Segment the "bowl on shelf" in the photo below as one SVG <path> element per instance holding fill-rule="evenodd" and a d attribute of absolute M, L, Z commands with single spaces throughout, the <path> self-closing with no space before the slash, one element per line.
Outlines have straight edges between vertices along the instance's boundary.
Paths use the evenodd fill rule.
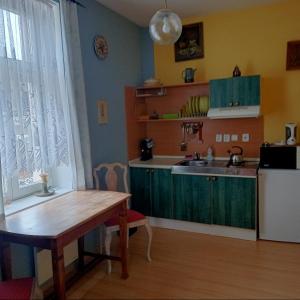
<path fill-rule="evenodd" d="M 158 79 L 152 78 L 145 80 L 144 83 L 144 87 L 153 87 L 160 86 L 161 84 L 161 83 Z"/>

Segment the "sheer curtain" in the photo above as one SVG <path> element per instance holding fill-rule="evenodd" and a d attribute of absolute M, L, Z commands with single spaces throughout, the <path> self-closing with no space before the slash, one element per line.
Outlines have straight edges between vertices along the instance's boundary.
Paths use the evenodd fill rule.
<path fill-rule="evenodd" d="M 74 145 L 73 162 L 73 169 L 77 170 L 76 178 L 73 179 L 77 181 L 77 188 L 80 189 L 85 187 L 89 188 L 93 188 L 92 168 L 88 122 L 85 89 L 82 62 L 82 58 L 80 42 L 78 19 L 77 12 L 77 5 L 69 0 L 60 0 L 60 7 L 62 34 L 64 60 L 66 83 L 69 101 L 67 110 L 71 112 L 70 113 L 71 137 Z M 78 166 L 82 163 L 82 167 Z"/>
<path fill-rule="evenodd" d="M 0 152 L 2 176 L 3 180 L 16 176 L 21 180 L 31 180 L 34 172 L 43 172 L 57 166 L 71 164 L 73 175 L 73 185 L 75 189 L 82 189 L 92 185 L 91 174 L 90 144 L 86 111 L 85 94 L 82 71 L 76 5 L 66 0 L 61 0 L 60 4 L 46 0 L 0 0 Z M 72 26 L 72 31 L 68 30 L 68 26 Z"/>

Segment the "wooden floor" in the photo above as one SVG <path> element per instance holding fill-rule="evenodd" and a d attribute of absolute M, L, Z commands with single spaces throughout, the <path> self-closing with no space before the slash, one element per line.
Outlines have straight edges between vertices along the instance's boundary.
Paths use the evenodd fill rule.
<path fill-rule="evenodd" d="M 183 299 L 300 299 L 300 244 L 279 243 L 262 241 L 256 242 L 170 230 L 156 228 L 154 231 L 152 251 L 152 263 L 147 263 L 145 255 L 145 238 L 143 229 L 139 229 L 137 233 L 130 238 L 129 279 L 125 280 L 120 280 L 120 268 L 117 262 L 113 264 L 113 271 L 111 275 L 105 275 L 105 264 L 101 264 L 75 285 L 68 293 L 68 299 Z"/>

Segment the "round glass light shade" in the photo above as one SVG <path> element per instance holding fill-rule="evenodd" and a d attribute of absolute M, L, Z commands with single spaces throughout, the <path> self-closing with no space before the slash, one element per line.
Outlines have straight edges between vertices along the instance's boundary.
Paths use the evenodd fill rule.
<path fill-rule="evenodd" d="M 155 13 L 150 22 L 149 27 L 150 36 L 154 42 L 162 45 L 173 44 L 178 40 L 181 34 L 182 30 L 182 24 L 180 19 L 177 14 L 173 13 L 170 9 L 161 9 Z"/>

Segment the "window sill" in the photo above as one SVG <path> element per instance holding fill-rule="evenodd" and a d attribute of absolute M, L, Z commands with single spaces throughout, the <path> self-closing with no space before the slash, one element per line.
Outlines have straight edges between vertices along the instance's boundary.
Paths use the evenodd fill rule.
<path fill-rule="evenodd" d="M 14 201 L 11 203 L 7 205 L 5 205 L 5 216 L 8 216 L 14 214 L 18 212 L 32 207 L 51 200 L 61 196 L 72 191 L 72 189 L 68 188 L 59 188 L 55 190 L 55 194 L 52 195 L 48 197 L 40 197 L 33 195 L 28 196 Z"/>

